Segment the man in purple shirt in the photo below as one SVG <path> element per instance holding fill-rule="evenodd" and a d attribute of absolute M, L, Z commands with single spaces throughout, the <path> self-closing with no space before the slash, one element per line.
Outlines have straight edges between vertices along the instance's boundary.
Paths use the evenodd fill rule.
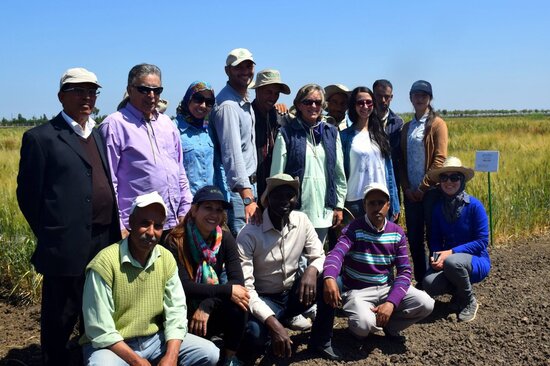
<path fill-rule="evenodd" d="M 165 233 L 175 226 L 186 214 L 190 206 L 192 198 L 182 160 L 182 151 L 179 133 L 169 117 L 157 111 L 156 107 L 163 89 L 161 81 L 161 71 L 157 66 L 148 64 L 138 64 L 129 71 L 127 90 L 129 97 L 128 103 L 118 111 L 108 116 L 100 126 L 100 132 L 104 138 L 113 182 L 117 195 L 121 227 L 123 237 L 127 237 L 128 219 L 132 202 L 135 197 L 151 191 L 159 192 L 167 206 L 167 216 L 164 226 Z"/>
<path fill-rule="evenodd" d="M 399 226 L 386 219 L 390 205 L 389 194 L 385 184 L 374 183 L 366 187 L 364 198 L 365 216 L 357 218 L 344 229 L 335 247 L 326 258 L 324 265 L 324 303 L 318 311 L 318 316 L 327 316 L 334 317 L 334 308 L 341 306 L 349 317 L 348 324 L 350 332 L 358 338 L 364 338 L 370 333 L 381 329 L 389 338 L 404 341 L 399 332 L 429 315 L 434 308 L 434 300 L 424 292 L 410 286 L 411 280 L 411 268 L 409 262 L 405 234 Z M 336 280 L 342 269 L 343 291 L 341 295 Z M 393 275 L 394 267 L 397 273 Z"/>

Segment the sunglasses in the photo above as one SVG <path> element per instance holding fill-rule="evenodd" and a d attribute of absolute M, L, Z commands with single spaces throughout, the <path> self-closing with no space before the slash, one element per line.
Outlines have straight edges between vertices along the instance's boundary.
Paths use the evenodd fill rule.
<path fill-rule="evenodd" d="M 154 94 L 155 95 L 160 95 L 163 91 L 163 87 L 155 87 L 143 86 L 139 85 L 141 86 L 134 86 L 138 92 L 145 95 L 149 95 L 152 91 Z"/>
<path fill-rule="evenodd" d="M 319 100 L 305 99 L 301 101 L 301 104 L 307 106 L 312 106 L 314 103 L 317 106 L 321 106 L 322 102 L 321 100 Z"/>
<path fill-rule="evenodd" d="M 457 182 L 461 180 L 462 176 L 461 174 L 453 174 L 449 175 L 445 174 L 440 174 L 439 177 L 441 182 L 446 182 L 449 180 L 454 183 L 455 182 Z"/>
<path fill-rule="evenodd" d="M 215 98 L 208 98 L 203 95 L 199 93 L 195 93 L 194 95 L 193 93 L 191 100 L 200 105 L 203 103 L 205 103 L 206 107 L 213 107 L 215 103 Z"/>
<path fill-rule="evenodd" d="M 366 100 L 360 100 L 356 101 L 356 106 L 362 107 L 363 106 L 369 107 L 373 106 L 373 102 L 374 103 L 372 99 L 368 99 Z"/>
<path fill-rule="evenodd" d="M 80 87 L 71 87 L 73 88 L 68 88 L 63 90 L 63 92 L 73 92 L 79 97 L 88 97 L 92 98 L 95 97 L 101 93 L 96 89 L 88 89 Z"/>

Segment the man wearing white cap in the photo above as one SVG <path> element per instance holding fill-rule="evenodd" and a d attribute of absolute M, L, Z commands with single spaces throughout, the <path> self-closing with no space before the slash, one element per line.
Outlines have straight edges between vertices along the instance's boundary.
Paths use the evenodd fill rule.
<path fill-rule="evenodd" d="M 95 122 L 90 117 L 94 107 L 100 86 L 95 74 L 83 68 L 70 68 L 61 77 L 58 98 L 63 107 L 62 112 L 47 123 L 29 130 L 23 135 L 19 173 L 17 179 L 17 197 L 20 208 L 37 239 L 37 246 L 30 260 L 37 271 L 43 275 L 41 319 L 41 346 L 44 365 L 67 365 L 69 358 L 67 343 L 80 313 L 85 266 L 101 249 L 120 239 L 116 202 L 102 138 L 95 128 Z"/>
<path fill-rule="evenodd" d="M 287 84 L 283 83 L 279 71 L 272 69 L 266 69 L 257 73 L 255 82 L 251 89 L 255 89 L 256 97 L 252 103 L 255 115 L 255 134 L 258 164 L 257 171 L 257 196 L 261 198 L 266 186 L 266 179 L 270 174 L 273 148 L 276 135 L 280 126 L 286 123 L 286 115 L 281 114 L 274 108 L 279 98 L 280 92 L 287 95 L 290 94 L 290 89 Z"/>
<path fill-rule="evenodd" d="M 371 333 L 382 329 L 389 339 L 404 341 L 401 331 L 429 315 L 434 308 L 434 300 L 424 292 L 411 286 L 411 268 L 408 257 L 406 238 L 402 228 L 386 219 L 390 205 L 390 196 L 385 184 L 373 183 L 366 187 L 363 201 L 366 214 L 356 219 L 343 229 L 336 245 L 326 258 L 324 265 L 324 301 L 318 309 L 318 317 L 334 318 L 334 309 L 343 305 L 343 309 L 349 317 L 348 324 L 350 332 L 357 338 L 365 338 Z M 342 273 L 343 292 L 341 294 L 335 279 Z M 326 333 L 331 333 L 333 329 L 326 329 Z"/>
<path fill-rule="evenodd" d="M 84 361 L 86 365 L 148 365 L 152 364 L 167 365 L 216 365 L 220 352 L 212 342 L 194 335 L 187 333 L 187 311 L 185 295 L 179 277 L 175 259 L 169 251 L 158 244 L 167 215 L 167 208 L 160 194 L 155 191 L 135 197 L 130 209 L 129 224 L 130 232 L 127 238 L 102 250 L 90 263 L 87 268 L 83 300 L 83 310 L 86 333 L 82 340 Z"/>
<path fill-rule="evenodd" d="M 255 142 L 255 117 L 253 108 L 248 95 L 248 88 L 254 77 L 254 67 L 255 63 L 251 52 L 243 48 L 238 48 L 231 51 L 227 56 L 225 70 L 228 77 L 227 85 L 220 92 L 216 98 L 217 105 L 212 112 L 212 119 L 218 139 L 227 183 L 231 193 L 231 201 L 233 208 L 229 210 L 228 225 L 235 237 L 243 226 L 250 220 L 255 221 L 261 217 L 256 200 L 256 180 L 257 158 Z"/>

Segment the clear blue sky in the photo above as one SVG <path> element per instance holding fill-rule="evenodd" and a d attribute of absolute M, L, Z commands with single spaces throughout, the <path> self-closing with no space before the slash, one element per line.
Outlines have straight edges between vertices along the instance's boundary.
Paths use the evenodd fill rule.
<path fill-rule="evenodd" d="M 275 68 L 280 70 L 284 81 L 291 87 L 293 94 L 281 100 L 290 104 L 298 88 L 311 81 L 323 86 L 340 82 L 351 88 L 362 85 L 371 86 L 376 78 L 388 78 L 394 85 L 393 110 L 409 113 L 408 89 L 416 79 L 426 79 L 432 83 L 434 91 L 434 106 L 439 109 L 550 109 L 550 1 L 484 1 L 369 1 L 365 0 L 267 1 L 116 1 L 5 1 L 0 4 L 0 41 L 0 117 L 13 118 L 20 112 L 26 117 L 57 114 L 61 108 L 56 95 L 60 76 L 69 67 L 83 66 L 96 73 L 103 87 L 96 105 L 102 114 L 113 113 L 124 92 L 128 70 L 134 65 L 143 62 L 158 64 L 163 73 L 164 96 L 170 103 L 168 114 L 173 115 L 189 83 L 197 79 L 210 81 L 217 92 L 224 86 L 226 78 L 223 68 L 227 54 L 232 48 L 243 47 L 251 50 L 257 63 L 256 70 Z"/>

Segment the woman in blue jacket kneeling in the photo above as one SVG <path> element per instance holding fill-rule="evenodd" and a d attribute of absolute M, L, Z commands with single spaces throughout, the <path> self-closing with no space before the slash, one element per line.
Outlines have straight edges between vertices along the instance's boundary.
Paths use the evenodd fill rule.
<path fill-rule="evenodd" d="M 479 306 L 474 294 L 472 284 L 482 281 L 489 274 L 491 263 L 487 249 L 488 243 L 488 221 L 486 212 L 481 202 L 464 191 L 466 182 L 473 178 L 474 174 L 473 170 L 462 165 L 460 159 L 448 156 L 442 168 L 433 169 L 427 173 L 430 179 L 439 183 L 439 188 L 442 193 L 442 199 L 434 205 L 432 216 L 431 267 L 423 281 L 424 290 L 432 296 L 447 293 L 453 294 L 452 305 L 456 306 L 459 321 L 467 322 L 474 320 Z"/>

